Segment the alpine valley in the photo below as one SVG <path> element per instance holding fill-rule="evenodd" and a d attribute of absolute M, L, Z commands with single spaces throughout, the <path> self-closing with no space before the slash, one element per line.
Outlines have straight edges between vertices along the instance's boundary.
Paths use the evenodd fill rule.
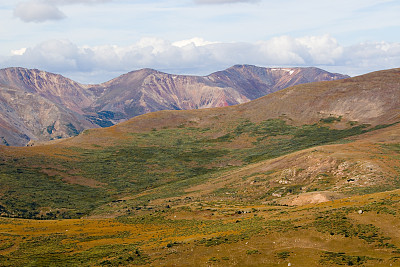
<path fill-rule="evenodd" d="M 400 99 L 400 69 L 383 70 L 351 78 L 313 68 L 271 69 L 240 65 L 203 77 L 170 75 L 147 69 L 129 73 L 100 85 L 82 85 L 57 75 L 34 70 L 12 68 L 0 71 L 1 95 L 1 113 L 0 122 L 3 139 L 10 145 L 22 145 L 31 140 L 58 139 L 48 142 L 40 142 L 28 147 L 0 146 L 0 266 L 344 266 L 400 266 Z"/>

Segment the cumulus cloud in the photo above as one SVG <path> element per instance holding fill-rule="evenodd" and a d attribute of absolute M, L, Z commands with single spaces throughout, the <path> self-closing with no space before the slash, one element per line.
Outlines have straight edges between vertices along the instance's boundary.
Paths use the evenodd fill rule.
<path fill-rule="evenodd" d="M 24 2 L 17 5 L 14 11 L 14 15 L 20 19 L 25 22 L 43 22 L 49 20 L 59 20 L 65 18 L 65 15 L 57 7 L 57 6 L 49 2 L 34 0 L 32 1 Z"/>
<path fill-rule="evenodd" d="M 67 40 L 49 40 L 34 47 L 21 50 L 22 54 L 13 56 L 9 59 L 10 65 L 22 66 L 26 66 L 59 72 L 70 71 L 90 71 L 94 66 L 92 61 L 95 56 L 90 49 L 81 48 Z"/>
<path fill-rule="evenodd" d="M 20 49 L 12 50 L 11 53 L 13 55 L 17 55 L 21 56 L 22 55 L 26 52 L 26 48 L 22 48 Z"/>
<path fill-rule="evenodd" d="M 50 40 L 31 48 L 14 50 L 14 55 L 0 63 L 4 66 L 20 66 L 35 68 L 67 74 L 71 77 L 82 77 L 80 82 L 103 82 L 109 78 L 114 78 L 116 73 L 121 74 L 133 70 L 143 68 L 152 68 L 172 73 L 191 74 L 208 74 L 214 71 L 223 69 L 235 64 L 252 64 L 262 66 L 314 66 L 333 71 L 353 75 L 376 70 L 396 67 L 400 66 L 400 43 L 363 43 L 350 46 L 341 46 L 336 39 L 328 35 L 297 38 L 282 36 L 254 43 L 225 43 L 209 42 L 199 38 L 173 42 L 157 38 L 144 38 L 129 46 L 121 46 L 109 45 L 89 47 L 85 46 L 79 46 L 67 40 Z"/>
<path fill-rule="evenodd" d="M 252 3 L 261 1 L 259 0 L 195 0 L 195 3 L 200 4 L 223 4 L 240 3 Z"/>
<path fill-rule="evenodd" d="M 195 37 L 190 39 L 178 41 L 173 43 L 172 45 L 179 47 L 183 47 L 188 45 L 201 46 L 212 44 L 214 44 L 217 42 L 213 42 L 207 41 L 202 38 Z"/>
<path fill-rule="evenodd" d="M 78 4 L 95 4 L 109 2 L 113 0 L 28 0 L 30 1 L 20 2 L 14 10 L 14 16 L 19 18 L 25 22 L 42 22 L 52 20 L 58 20 L 63 19 L 67 16 L 57 7 L 61 5 Z"/>

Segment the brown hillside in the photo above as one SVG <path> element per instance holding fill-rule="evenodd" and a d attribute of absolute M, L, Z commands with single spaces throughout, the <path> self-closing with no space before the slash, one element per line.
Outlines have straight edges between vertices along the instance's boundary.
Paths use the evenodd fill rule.
<path fill-rule="evenodd" d="M 344 127 L 348 122 L 370 124 L 374 126 L 380 124 L 390 124 L 400 120 L 400 69 L 391 69 L 342 80 L 299 85 L 285 89 L 244 104 L 228 107 L 211 109 L 184 111 L 163 111 L 139 116 L 113 127 L 98 131 L 103 134 L 110 132 L 148 131 L 154 128 L 173 127 L 183 124 L 202 127 L 228 127 L 232 123 L 246 119 L 256 122 L 274 118 L 283 118 L 296 125 L 315 123 L 326 117 L 342 117 L 338 127 Z"/>

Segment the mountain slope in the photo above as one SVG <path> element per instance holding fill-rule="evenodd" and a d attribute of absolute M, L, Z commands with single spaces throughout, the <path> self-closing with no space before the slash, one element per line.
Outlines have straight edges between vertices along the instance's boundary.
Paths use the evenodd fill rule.
<path fill-rule="evenodd" d="M 147 69 L 142 70 L 129 73 L 101 85 L 89 88 L 99 97 L 88 111 L 110 111 L 117 114 L 122 120 L 146 113 L 161 110 L 184 110 L 214 107 L 231 105 L 246 102 L 250 100 L 244 96 L 239 94 L 232 88 L 222 88 L 209 81 L 203 77 L 176 75 L 167 74 Z"/>
<path fill-rule="evenodd" d="M 37 95 L 49 100 L 54 103 L 63 106 L 72 111 L 83 114 L 82 109 L 90 105 L 93 101 L 93 97 L 91 93 L 87 91 L 85 86 L 71 80 L 60 75 L 34 69 L 35 70 L 30 70 L 22 68 L 9 68 L 0 70 L 0 86 L 11 88 L 21 91 Z"/>
<path fill-rule="evenodd" d="M 234 88 L 247 97 L 252 100 L 288 87 L 300 84 L 321 81 L 328 81 L 349 78 L 349 76 L 335 73 L 330 73 L 320 69 L 311 67 L 307 68 L 265 68 L 249 65 L 236 65 L 223 71 L 219 71 L 206 77 L 224 87 L 229 87 Z"/>
<path fill-rule="evenodd" d="M 37 94 L 27 92 L 19 89 L 0 87 L 0 144 L 10 145 L 15 146 L 28 143 L 31 140 L 48 140 L 69 137 L 77 134 L 85 129 L 97 126 L 86 120 L 86 118 L 80 114 L 72 111 L 61 105 L 56 104 L 48 99 Z"/>
<path fill-rule="evenodd" d="M 343 198 L 356 194 L 361 195 L 376 192 L 393 190 L 400 187 L 399 173 L 400 163 L 399 157 L 400 131 L 400 124 L 363 134 L 352 138 L 354 142 L 342 144 L 334 144 L 314 147 L 272 159 L 265 160 L 244 166 L 215 179 L 211 179 L 206 183 L 188 188 L 186 197 L 197 197 L 209 202 L 215 199 L 222 201 L 228 201 L 232 199 L 232 195 L 225 192 L 234 192 L 235 198 L 239 198 L 244 202 L 253 203 L 262 200 L 269 204 L 274 203 L 281 205 L 303 205 L 320 203 Z M 201 191 L 197 190 L 201 187 Z"/>

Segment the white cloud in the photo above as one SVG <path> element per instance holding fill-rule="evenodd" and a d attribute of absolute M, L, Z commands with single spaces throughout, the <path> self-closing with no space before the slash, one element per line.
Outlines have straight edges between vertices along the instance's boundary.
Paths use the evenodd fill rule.
<path fill-rule="evenodd" d="M 27 2 L 19 3 L 16 7 L 14 11 L 14 15 L 19 18 L 25 22 L 43 22 L 49 20 L 59 20 L 65 18 L 65 15 L 53 4 L 49 2 L 41 1 L 37 0 L 33 0 Z"/>
<path fill-rule="evenodd" d="M 50 20 L 58 20 L 63 19 L 67 16 L 58 8 L 59 5 L 82 4 L 95 4 L 109 2 L 113 0 L 28 0 L 30 1 L 20 2 L 14 10 L 14 15 L 20 19 L 25 22 L 42 22 Z"/>
<path fill-rule="evenodd" d="M 392 43 L 380 42 L 376 43 L 371 42 L 367 43 L 363 43 L 356 45 L 344 48 L 345 52 L 345 56 L 343 58 L 343 63 L 347 66 L 355 63 L 362 68 L 370 70 L 378 70 L 382 68 L 392 68 L 400 66 L 400 43 Z"/>
<path fill-rule="evenodd" d="M 310 56 L 315 64 L 333 64 L 343 55 L 344 51 L 343 47 L 338 44 L 337 40 L 328 35 L 322 36 L 313 36 L 305 37 L 297 39 L 297 42 L 305 48 L 309 52 Z"/>
<path fill-rule="evenodd" d="M 199 46 L 203 46 L 216 43 L 217 42 L 213 42 L 207 41 L 202 38 L 195 37 L 190 39 L 178 41 L 173 43 L 172 45 L 179 47 L 182 47 L 190 45 Z"/>
<path fill-rule="evenodd" d="M 66 74 L 71 78 L 78 77 L 80 82 L 103 82 L 120 74 L 133 70 L 147 67 L 169 72 L 187 74 L 207 74 L 237 64 L 252 64 L 262 66 L 314 66 L 333 71 L 352 75 L 365 73 L 376 70 L 396 67 L 400 66 L 400 43 L 375 42 L 358 44 L 351 46 L 342 46 L 332 37 L 328 35 L 297 38 L 282 36 L 254 43 L 221 43 L 209 42 L 199 38 L 174 42 L 156 38 L 144 38 L 129 46 L 114 46 L 110 45 L 98 46 L 79 46 L 67 40 L 50 40 L 25 50 L 15 50 L 14 55 L 0 62 L 1 66 L 20 66 L 41 69 Z"/>
<path fill-rule="evenodd" d="M 8 63 L 17 66 L 25 66 L 44 69 L 44 70 L 61 72 L 68 71 L 90 71 L 93 67 L 92 61 L 94 56 L 90 49 L 81 48 L 67 40 L 49 40 L 31 48 L 27 48 L 22 55 L 15 55 L 8 59 Z"/>
<path fill-rule="evenodd" d="M 276 61 L 282 64 L 301 64 L 326 65 L 335 64 L 339 58 L 341 58 L 344 52 L 343 47 L 339 45 L 335 39 L 328 35 L 324 35 L 322 36 L 308 36 L 299 38 L 295 38 L 287 36 L 283 36 L 272 38 L 271 40 L 260 42 L 258 43 L 261 54 L 270 58 L 272 58 Z"/>
<path fill-rule="evenodd" d="M 27 48 L 20 48 L 22 49 L 11 50 L 11 54 L 14 55 L 20 56 L 24 54 L 26 52 Z"/>

